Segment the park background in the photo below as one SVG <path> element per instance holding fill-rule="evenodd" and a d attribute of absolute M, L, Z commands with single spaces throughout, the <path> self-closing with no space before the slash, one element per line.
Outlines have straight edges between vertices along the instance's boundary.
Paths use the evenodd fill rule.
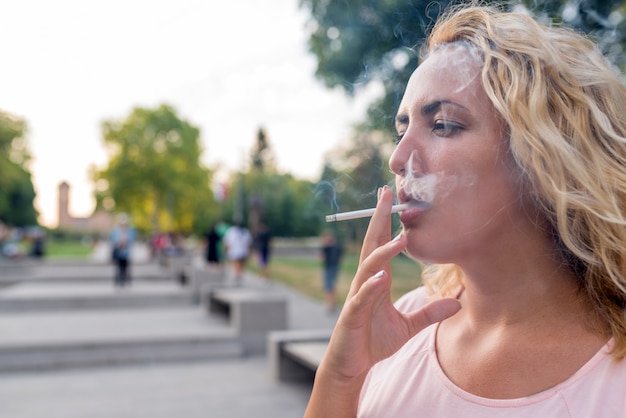
<path fill-rule="evenodd" d="M 82 221 L 102 212 L 112 221 L 117 213 L 128 213 L 144 239 L 163 231 L 197 241 L 214 222 L 244 222 L 254 231 L 262 220 L 278 239 L 299 239 L 318 236 L 324 228 L 333 228 L 355 254 L 367 226 L 367 219 L 326 225 L 325 214 L 374 206 L 378 187 L 393 183 L 386 162 L 393 149 L 393 117 L 407 79 L 418 63 L 418 50 L 432 22 L 453 1 L 402 1 L 242 0 L 218 3 L 187 0 L 82 2 L 73 0 L 51 2 L 28 0 L 2 5 L 5 22 L 0 29 L 7 63 L 0 71 L 0 217 L 3 242 L 17 237 L 27 246 L 30 231 L 43 231 L 54 254 L 54 242 L 87 242 L 105 237 L 107 230 L 88 222 L 60 225 L 59 185 L 71 185 L 68 212 Z M 595 39 L 617 69 L 624 68 L 625 1 L 527 1 L 517 2 L 488 1 L 583 31 Z"/>

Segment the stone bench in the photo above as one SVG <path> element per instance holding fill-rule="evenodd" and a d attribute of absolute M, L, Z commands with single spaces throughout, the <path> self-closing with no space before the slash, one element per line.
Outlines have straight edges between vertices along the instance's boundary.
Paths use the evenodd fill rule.
<path fill-rule="evenodd" d="M 276 330 L 284 330 L 288 327 L 287 308 L 287 301 L 286 297 L 268 290 L 233 287 L 216 287 L 211 289 L 207 296 L 207 306 L 209 314 L 226 316 L 231 326 L 250 353 L 265 353 L 266 347 L 266 339 L 268 332 Z"/>
<path fill-rule="evenodd" d="M 178 282 L 182 285 L 186 285 L 192 277 L 193 255 L 190 251 L 180 250 L 178 251 L 164 254 L 164 262 L 167 272 L 168 277 Z"/>
<path fill-rule="evenodd" d="M 313 380 L 318 367 L 326 351 L 332 330 L 325 329 L 323 330 L 298 330 L 278 331 L 272 332 L 268 335 L 267 342 L 268 346 L 267 349 L 272 377 L 275 380 Z"/>
<path fill-rule="evenodd" d="M 201 303 L 204 295 L 208 295 L 212 289 L 225 286 L 227 276 L 225 267 L 219 268 L 215 267 L 215 268 L 202 265 L 195 265 L 191 267 L 191 286 L 192 296 L 194 303 Z"/>

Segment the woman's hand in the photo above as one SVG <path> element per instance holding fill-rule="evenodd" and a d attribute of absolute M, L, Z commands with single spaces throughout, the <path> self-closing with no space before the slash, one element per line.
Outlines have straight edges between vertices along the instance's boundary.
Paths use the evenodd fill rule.
<path fill-rule="evenodd" d="M 304 418 L 323 417 L 352 417 L 356 415 L 361 388 L 367 373 L 373 365 L 393 354 L 418 332 L 431 324 L 442 320 L 456 313 L 461 307 L 455 299 L 443 299 L 435 301 L 415 312 L 406 314 L 396 310 L 392 303 L 390 294 L 391 282 L 390 261 L 406 247 L 406 237 L 402 234 L 391 241 L 391 208 L 394 194 L 385 186 L 379 191 L 379 199 L 375 213 L 371 220 L 362 248 L 359 267 L 354 278 L 347 298 L 334 330 L 326 353 L 317 371 L 311 396 Z"/>
<path fill-rule="evenodd" d="M 406 248 L 406 237 L 402 234 L 391 240 L 391 208 L 393 200 L 393 193 L 387 186 L 380 190 L 376 212 L 372 218 L 362 248 L 359 266 L 335 329 L 324 362 L 324 367 L 340 377 L 349 379 L 363 376 L 375 364 L 393 354 L 418 332 L 432 323 L 440 321 L 456 313 L 460 307 L 458 301 L 450 299 L 438 300 L 415 312 L 407 314 L 400 312 L 393 306 L 390 293 L 391 283 L 390 260 Z"/>

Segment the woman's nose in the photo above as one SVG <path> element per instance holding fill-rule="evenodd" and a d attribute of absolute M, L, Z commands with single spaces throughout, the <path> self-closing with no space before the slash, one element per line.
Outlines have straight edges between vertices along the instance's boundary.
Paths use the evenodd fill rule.
<path fill-rule="evenodd" d="M 423 159 L 425 151 L 424 144 L 421 140 L 417 129 L 408 129 L 398 144 L 389 159 L 389 167 L 394 174 L 401 176 L 405 176 L 420 175 L 426 172 L 425 162 Z"/>
<path fill-rule="evenodd" d="M 407 166 L 410 162 L 412 157 L 411 156 L 414 151 L 414 147 L 411 146 L 409 141 L 405 134 L 404 136 L 397 145 L 389 159 L 389 166 L 392 172 L 397 175 L 406 175 Z"/>

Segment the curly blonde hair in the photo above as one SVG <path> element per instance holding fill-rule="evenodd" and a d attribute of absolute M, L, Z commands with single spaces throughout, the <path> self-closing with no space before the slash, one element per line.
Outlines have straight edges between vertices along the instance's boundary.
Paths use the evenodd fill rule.
<path fill-rule="evenodd" d="M 528 189 L 551 223 L 557 248 L 562 252 L 564 261 L 580 276 L 581 292 L 615 342 L 613 355 L 622 359 L 626 353 L 626 88 L 591 40 L 566 28 L 542 25 L 526 14 L 502 11 L 496 8 L 474 4 L 450 10 L 435 25 L 424 47 L 426 53 L 446 44 L 460 41 L 482 57 L 482 83 L 496 111 L 507 127 L 510 152 L 523 173 Z M 424 268 L 424 282 L 446 294 L 462 283 L 462 272 L 454 265 L 434 265 Z"/>

